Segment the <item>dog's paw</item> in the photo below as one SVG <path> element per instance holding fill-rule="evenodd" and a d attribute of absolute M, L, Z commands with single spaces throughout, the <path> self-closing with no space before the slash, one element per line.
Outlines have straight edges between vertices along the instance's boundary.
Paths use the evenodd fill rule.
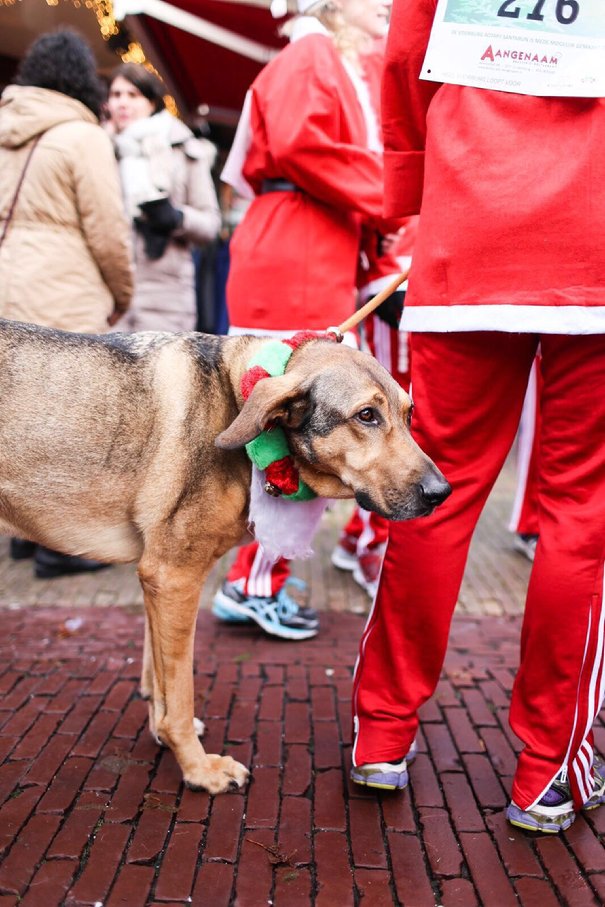
<path fill-rule="evenodd" d="M 198 771 L 185 778 L 185 783 L 191 790 L 205 790 L 214 795 L 231 791 L 236 791 L 242 788 L 249 778 L 249 772 L 246 767 L 229 756 L 221 756 L 214 754 L 207 754 L 203 764 Z"/>

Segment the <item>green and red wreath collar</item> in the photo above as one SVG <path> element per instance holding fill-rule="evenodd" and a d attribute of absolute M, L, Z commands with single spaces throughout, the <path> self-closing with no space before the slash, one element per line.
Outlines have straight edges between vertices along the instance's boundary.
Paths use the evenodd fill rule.
<path fill-rule="evenodd" d="M 301 478 L 289 449 L 284 430 L 278 426 L 272 426 L 246 445 L 246 450 L 250 459 L 257 468 L 265 473 L 265 491 L 272 496 L 283 496 L 286 500 L 301 501 L 313 499 L 317 495 Z M 321 339 L 338 342 L 338 334 L 330 332 L 326 333 L 307 331 L 301 331 L 286 339 L 268 341 L 251 359 L 241 381 L 241 390 L 244 400 L 248 399 L 257 382 L 268 377 L 276 377 L 284 374 L 293 351 L 308 341 Z"/>

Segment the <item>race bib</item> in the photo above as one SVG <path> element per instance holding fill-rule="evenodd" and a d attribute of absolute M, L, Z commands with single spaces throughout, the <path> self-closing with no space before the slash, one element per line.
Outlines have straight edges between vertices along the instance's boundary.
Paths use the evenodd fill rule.
<path fill-rule="evenodd" d="M 605 0 L 439 0 L 420 78 L 429 80 L 536 96 L 605 97 Z"/>

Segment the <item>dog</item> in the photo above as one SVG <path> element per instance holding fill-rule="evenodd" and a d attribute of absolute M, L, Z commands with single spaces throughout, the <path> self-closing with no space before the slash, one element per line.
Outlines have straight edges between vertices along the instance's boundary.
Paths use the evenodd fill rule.
<path fill-rule="evenodd" d="M 249 361 L 267 339 L 249 336 L 221 337 L 192 333 L 160 333 L 81 335 L 0 319 L 0 532 L 23 537 L 62 552 L 113 562 L 137 561 L 146 614 L 141 693 L 149 702 L 149 728 L 158 741 L 172 748 L 188 787 L 216 794 L 243 786 L 249 771 L 230 757 L 205 752 L 198 737 L 202 724 L 193 716 L 193 639 L 201 587 L 216 560 L 241 540 L 247 529 L 251 467 L 243 446 L 270 425 L 282 425 L 301 477 L 320 497 L 355 498 L 361 506 L 396 521 L 429 514 L 451 491 L 443 475 L 412 439 L 409 428 L 411 401 L 384 368 L 368 354 L 323 339 L 311 340 L 294 350 L 284 375 L 260 380 L 244 403 L 240 385 Z"/>

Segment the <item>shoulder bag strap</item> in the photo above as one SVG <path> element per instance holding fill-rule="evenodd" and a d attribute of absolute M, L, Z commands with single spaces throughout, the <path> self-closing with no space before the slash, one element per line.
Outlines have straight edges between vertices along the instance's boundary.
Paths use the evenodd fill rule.
<path fill-rule="evenodd" d="M 12 219 L 22 185 L 35 148 L 41 137 L 39 134 L 34 140 L 28 152 L 23 169 L 20 176 L 7 214 L 2 232 L 0 236 L 0 247 L 6 236 L 10 223 Z"/>

